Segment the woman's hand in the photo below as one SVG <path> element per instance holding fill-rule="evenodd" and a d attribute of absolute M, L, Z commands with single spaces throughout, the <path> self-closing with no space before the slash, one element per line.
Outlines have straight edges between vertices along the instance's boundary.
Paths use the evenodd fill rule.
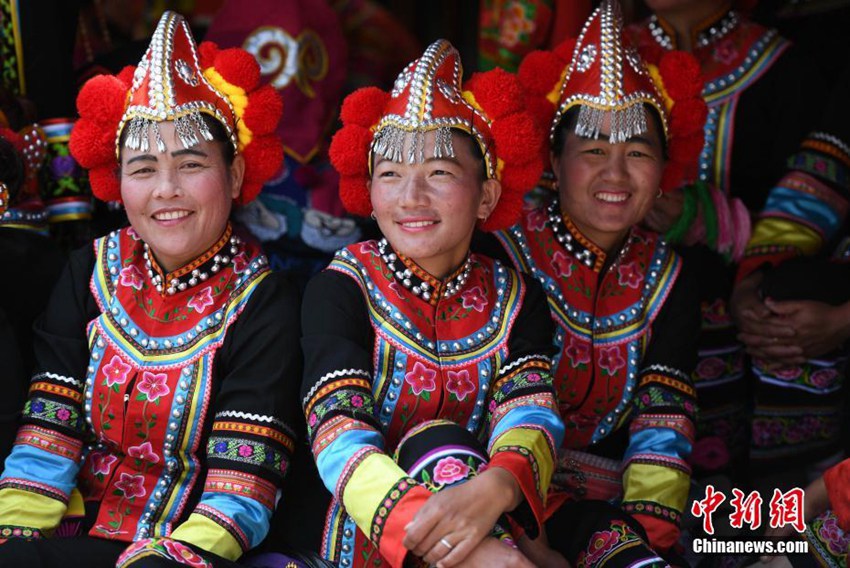
<path fill-rule="evenodd" d="M 797 346 L 802 352 L 804 358 L 818 357 L 834 350 L 843 344 L 850 335 L 850 302 L 838 306 L 834 306 L 821 302 L 807 300 L 791 301 L 774 301 L 770 299 L 765 299 L 765 306 L 783 319 L 784 324 L 792 328 L 795 333 L 788 344 Z"/>
<path fill-rule="evenodd" d="M 505 544 L 493 537 L 486 537 L 458 566 L 464 568 L 533 568 L 537 565 L 523 555 L 520 551 Z M 442 567 L 443 563 L 438 563 L 437 567 Z"/>
<path fill-rule="evenodd" d="M 403 546 L 430 564 L 435 564 L 441 568 L 456 566 L 470 555 L 491 531 L 502 514 L 513 509 L 520 503 L 522 496 L 518 485 L 510 473 L 500 467 L 491 467 L 464 484 L 445 489 L 431 496 L 407 526 Z"/>
<path fill-rule="evenodd" d="M 748 353 L 752 356 L 775 364 L 798 364 L 803 355 L 802 349 L 794 343 L 795 331 L 784 318 L 774 313 L 759 296 L 758 290 L 763 275 L 759 272 L 754 272 L 740 281 L 734 289 L 729 303 L 731 314 L 739 329 L 738 339 L 744 343 Z"/>
<path fill-rule="evenodd" d="M 545 531 L 542 531 L 540 536 L 534 540 L 530 539 L 526 534 L 519 539 L 518 544 L 520 551 L 536 566 L 548 568 L 571 568 L 569 562 L 558 552 L 550 548 Z"/>

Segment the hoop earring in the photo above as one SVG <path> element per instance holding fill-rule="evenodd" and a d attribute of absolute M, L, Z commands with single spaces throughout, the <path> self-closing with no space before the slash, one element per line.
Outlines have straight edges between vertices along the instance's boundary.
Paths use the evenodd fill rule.
<path fill-rule="evenodd" d="M 659 187 L 656 197 L 657 198 L 661 198 L 663 196 L 663 192 L 661 188 Z"/>
<path fill-rule="evenodd" d="M 373 210 L 370 214 L 371 219 L 375 221 L 377 220 L 376 217 L 376 215 L 374 211 Z"/>

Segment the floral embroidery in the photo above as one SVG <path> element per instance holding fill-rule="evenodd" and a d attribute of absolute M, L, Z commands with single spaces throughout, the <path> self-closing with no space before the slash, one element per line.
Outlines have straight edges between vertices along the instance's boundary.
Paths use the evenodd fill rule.
<path fill-rule="evenodd" d="M 475 386 L 469 376 L 469 372 L 465 369 L 458 372 L 452 371 L 447 372 L 448 378 L 446 385 L 447 390 L 456 396 L 458 401 L 463 401 L 467 395 L 475 391 Z"/>
<path fill-rule="evenodd" d="M 436 484 L 449 485 L 461 480 L 466 479 L 469 475 L 471 471 L 470 467 L 459 459 L 449 456 L 438 461 L 433 470 L 433 479 Z"/>
<path fill-rule="evenodd" d="M 464 292 L 461 296 L 463 309 L 474 309 L 479 312 L 483 312 L 488 303 L 487 299 L 480 286 L 476 286 Z"/>
<path fill-rule="evenodd" d="M 166 383 L 167 377 L 167 373 L 152 373 L 148 371 L 144 371 L 141 381 L 137 385 L 137 389 L 146 396 L 147 400 L 154 403 L 158 401 L 159 397 L 167 395 L 171 390 Z"/>
<path fill-rule="evenodd" d="M 430 369 L 426 367 L 421 363 L 417 361 L 414 365 L 412 370 L 405 375 L 405 380 L 410 386 L 414 395 L 419 396 L 423 391 L 432 392 L 436 389 L 436 370 Z"/>
<path fill-rule="evenodd" d="M 609 375 L 613 375 L 621 368 L 625 367 L 625 362 L 620 353 L 620 348 L 616 346 L 612 347 L 600 348 L 598 363 L 601 368 Z"/>
<path fill-rule="evenodd" d="M 240 273 L 247 269 L 249 264 L 246 253 L 243 251 L 233 257 L 232 262 L 233 269 L 235 273 Z"/>
<path fill-rule="evenodd" d="M 180 542 L 169 539 L 162 539 L 162 543 L 165 549 L 172 558 L 190 566 L 198 568 L 207 568 L 210 564 L 189 547 Z"/>
<path fill-rule="evenodd" d="M 131 287 L 137 290 L 141 290 L 143 283 L 143 276 L 141 271 L 136 265 L 131 265 L 122 269 L 120 273 L 120 284 L 127 287 Z"/>
<path fill-rule="evenodd" d="M 834 369 L 822 369 L 812 373 L 810 377 L 810 381 L 814 387 L 823 389 L 834 386 L 834 382 L 839 375 L 838 371 Z"/>
<path fill-rule="evenodd" d="M 570 277 L 573 271 L 573 264 L 569 257 L 560 250 L 556 250 L 553 255 L 551 261 L 551 265 L 557 277 L 566 278 Z"/>
<path fill-rule="evenodd" d="M 546 226 L 547 217 L 545 209 L 539 207 L 532 210 L 527 213 L 527 229 L 530 231 L 541 232 Z"/>
<path fill-rule="evenodd" d="M 159 463 L 159 458 L 155 452 L 153 452 L 151 442 L 146 441 L 138 446 L 132 446 L 128 448 L 127 453 L 128 456 L 138 459 L 144 462 L 155 463 Z"/>
<path fill-rule="evenodd" d="M 847 554 L 848 546 L 850 546 L 850 534 L 844 533 L 839 526 L 837 518 L 831 512 L 817 518 L 816 523 L 820 525 L 817 529 L 817 537 L 824 542 L 830 552 L 834 555 L 843 555 Z"/>
<path fill-rule="evenodd" d="M 720 377 L 726 369 L 726 364 L 724 360 L 717 357 L 707 357 L 701 360 L 700 360 L 696 368 L 696 373 L 699 378 L 708 380 Z"/>
<path fill-rule="evenodd" d="M 373 256 L 380 256 L 380 252 L 376 241 L 370 240 L 360 244 L 360 252 L 363 254 L 369 254 Z"/>
<path fill-rule="evenodd" d="M 102 452 L 96 452 L 91 454 L 92 466 L 91 464 L 92 473 L 102 479 L 100 476 L 104 476 L 109 474 L 112 466 L 119 460 L 115 455 L 109 455 Z"/>
<path fill-rule="evenodd" d="M 781 380 L 791 381 L 801 376 L 803 371 L 801 367 L 797 366 L 790 366 L 788 367 L 781 367 L 777 368 L 772 372 L 773 376 Z"/>
<path fill-rule="evenodd" d="M 403 292 L 404 288 L 395 280 L 388 285 L 389 289 L 393 291 L 399 299 L 404 299 Z"/>
<path fill-rule="evenodd" d="M 729 462 L 730 454 L 725 441 L 720 436 L 705 436 L 695 442 L 690 458 L 690 462 L 695 466 L 711 471 L 717 470 L 724 466 Z"/>
<path fill-rule="evenodd" d="M 618 265 L 618 283 L 622 286 L 627 286 L 633 289 L 639 288 L 643 279 L 643 274 L 636 265 L 634 261 L 629 263 Z"/>
<path fill-rule="evenodd" d="M 208 286 L 200 292 L 192 297 L 188 304 L 188 306 L 196 311 L 200 314 L 204 312 L 206 308 L 214 304 L 211 287 Z"/>
<path fill-rule="evenodd" d="M 713 59 L 721 64 L 728 65 L 734 62 L 738 56 L 738 50 L 733 40 L 728 38 L 717 43 L 717 44 L 713 52 Z"/>
<path fill-rule="evenodd" d="M 509 48 L 514 47 L 533 33 L 536 28 L 535 22 L 526 12 L 526 8 L 521 1 L 514 0 L 507 5 L 504 12 L 500 27 L 500 35 L 499 40 L 502 45 Z"/>
<path fill-rule="evenodd" d="M 571 362 L 572 367 L 575 368 L 588 363 L 591 361 L 590 344 L 570 336 L 570 344 L 566 347 L 565 351 Z"/>
<path fill-rule="evenodd" d="M 113 355 L 109 363 L 102 368 L 104 373 L 106 376 L 105 385 L 111 387 L 114 385 L 123 385 L 126 381 L 131 370 L 131 366 L 123 362 L 119 356 Z"/>
<path fill-rule="evenodd" d="M 615 547 L 619 540 L 620 535 L 616 532 L 612 530 L 610 531 L 599 531 L 593 534 L 590 544 L 588 548 L 588 553 L 584 560 L 585 564 L 592 566 L 594 565 L 611 550 Z"/>
<path fill-rule="evenodd" d="M 144 475 L 133 475 L 122 472 L 120 475 L 120 479 L 115 483 L 115 487 L 121 491 L 127 499 L 131 499 L 146 495 L 146 491 L 143 485 L 144 483 Z"/>

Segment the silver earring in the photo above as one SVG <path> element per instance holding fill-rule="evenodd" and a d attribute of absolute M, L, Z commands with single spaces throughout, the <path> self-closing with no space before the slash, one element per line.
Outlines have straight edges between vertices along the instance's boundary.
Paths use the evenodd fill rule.
<path fill-rule="evenodd" d="M 657 198 L 661 198 L 663 196 L 663 192 L 661 188 L 659 187 L 656 197 Z"/>
<path fill-rule="evenodd" d="M 371 219 L 376 221 L 376 215 L 374 211 L 373 210 L 370 214 Z"/>

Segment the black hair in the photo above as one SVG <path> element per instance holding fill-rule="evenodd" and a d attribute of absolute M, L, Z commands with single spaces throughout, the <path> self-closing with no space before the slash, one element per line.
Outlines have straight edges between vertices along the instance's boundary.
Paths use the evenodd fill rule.
<path fill-rule="evenodd" d="M 551 146 L 551 150 L 554 155 L 560 155 L 563 149 L 568 134 L 575 131 L 580 107 L 577 105 L 570 108 L 562 117 L 555 129 Z M 668 159 L 667 148 L 667 143 L 660 115 L 657 109 L 650 105 L 644 104 L 644 108 L 648 111 L 648 114 L 655 123 L 656 129 L 659 134 L 662 150 L 662 155 L 665 161 Z"/>
<path fill-rule="evenodd" d="M 232 165 L 236 154 L 232 143 L 223 124 L 211 115 L 207 113 L 201 113 L 201 117 L 203 121 L 212 135 L 214 141 L 219 143 L 225 163 L 228 168 Z M 128 132 L 127 124 L 125 122 L 125 127 L 122 132 L 119 142 L 119 152 L 123 150 Z M 120 155 L 119 157 L 119 169 L 120 167 Z"/>
<path fill-rule="evenodd" d="M 13 201 L 18 193 L 24 181 L 24 164 L 21 156 L 11 142 L 0 137 L 0 182 L 5 184 L 9 192 L 11 201 Z"/>

